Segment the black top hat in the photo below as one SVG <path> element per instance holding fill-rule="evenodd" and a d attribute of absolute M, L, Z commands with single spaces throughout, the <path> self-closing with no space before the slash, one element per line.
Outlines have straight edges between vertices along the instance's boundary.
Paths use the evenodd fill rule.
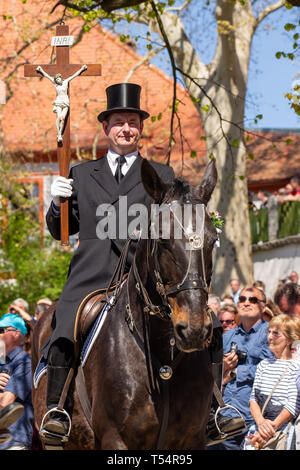
<path fill-rule="evenodd" d="M 141 116 L 143 120 L 149 117 L 149 113 L 140 109 L 140 96 L 141 88 L 139 85 L 131 83 L 121 83 L 109 86 L 106 90 L 107 100 L 107 110 L 102 112 L 98 116 L 98 120 L 101 122 L 106 119 L 109 114 L 113 112 L 136 112 Z"/>

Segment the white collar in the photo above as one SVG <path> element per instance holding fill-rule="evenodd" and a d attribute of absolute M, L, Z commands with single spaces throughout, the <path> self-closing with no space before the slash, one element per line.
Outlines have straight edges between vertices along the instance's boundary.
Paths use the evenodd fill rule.
<path fill-rule="evenodd" d="M 110 149 L 109 149 L 107 153 L 107 156 L 108 162 L 114 166 L 117 165 L 116 159 L 119 157 L 119 154 Z M 135 159 L 138 155 L 138 151 L 137 150 L 135 151 L 125 155 L 124 156 L 126 159 L 126 165 L 130 165 Z"/>

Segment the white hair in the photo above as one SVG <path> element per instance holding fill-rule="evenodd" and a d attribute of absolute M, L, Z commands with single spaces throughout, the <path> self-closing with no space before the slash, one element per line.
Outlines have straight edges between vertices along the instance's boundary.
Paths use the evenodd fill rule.
<path fill-rule="evenodd" d="M 220 305 L 221 301 L 219 297 L 217 295 L 213 294 L 209 294 L 208 297 L 208 303 L 216 303 Z"/>
<path fill-rule="evenodd" d="M 29 307 L 29 305 L 27 301 L 22 298 L 19 298 L 15 299 L 12 303 L 12 304 L 21 303 L 23 305 L 23 309 L 26 311 L 28 311 Z"/>

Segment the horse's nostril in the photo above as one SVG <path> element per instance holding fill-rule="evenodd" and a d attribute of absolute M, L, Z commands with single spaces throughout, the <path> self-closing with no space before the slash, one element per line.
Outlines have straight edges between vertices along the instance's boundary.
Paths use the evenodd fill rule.
<path fill-rule="evenodd" d="M 186 338 L 186 333 L 188 325 L 186 322 L 179 322 L 175 325 L 175 329 L 178 336 L 182 340 Z"/>

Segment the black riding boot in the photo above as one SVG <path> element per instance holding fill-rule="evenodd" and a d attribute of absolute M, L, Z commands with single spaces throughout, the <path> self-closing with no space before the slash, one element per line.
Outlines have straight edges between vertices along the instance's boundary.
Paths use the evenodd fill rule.
<path fill-rule="evenodd" d="M 240 434 L 245 431 L 245 422 L 243 418 L 239 416 L 234 418 L 224 416 L 221 412 L 217 411 L 220 406 L 214 394 L 212 401 L 211 411 L 207 425 L 206 433 L 208 446 L 213 445 L 235 435 Z M 212 372 L 214 380 L 221 394 L 222 386 L 222 378 L 223 362 L 219 363 L 212 363 Z"/>
<path fill-rule="evenodd" d="M 43 420 L 43 425 L 40 434 L 46 448 L 62 448 L 63 443 L 67 441 L 70 431 L 74 400 L 73 398 L 75 381 L 75 374 L 73 377 L 67 392 L 65 401 L 61 408 L 57 408 L 73 361 L 73 350 L 69 341 L 64 340 L 55 342 L 51 348 L 49 354 L 47 372 L 47 405 L 48 411 Z"/>

